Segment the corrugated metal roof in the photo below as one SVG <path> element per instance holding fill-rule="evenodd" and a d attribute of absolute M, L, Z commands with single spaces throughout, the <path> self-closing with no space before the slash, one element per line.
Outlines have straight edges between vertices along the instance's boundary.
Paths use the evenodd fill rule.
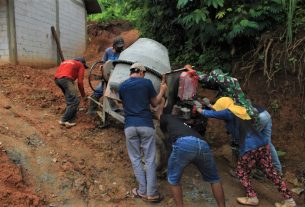
<path fill-rule="evenodd" d="M 85 5 L 87 12 L 87 14 L 92 14 L 101 13 L 102 11 L 101 7 L 98 2 L 97 0 L 84 0 Z"/>

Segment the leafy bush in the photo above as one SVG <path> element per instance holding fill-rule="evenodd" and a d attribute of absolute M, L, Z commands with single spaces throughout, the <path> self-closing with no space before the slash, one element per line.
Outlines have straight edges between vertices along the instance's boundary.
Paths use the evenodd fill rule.
<path fill-rule="evenodd" d="M 145 0 L 141 1 L 133 0 L 129 0 L 131 8 L 143 8 L 140 19 L 141 23 L 140 27 L 142 32 L 145 36 L 153 38 L 167 46 L 171 55 L 172 60 L 176 63 L 190 62 L 199 64 L 210 65 L 217 65 L 229 62 L 232 57 L 243 54 L 246 51 L 255 46 L 256 41 L 262 32 L 272 29 L 280 23 L 285 22 L 285 12 L 282 6 L 281 0 L 261 1 L 240 1 L 208 0 L 204 1 L 198 0 L 169 0 L 165 1 L 161 0 Z"/>
<path fill-rule="evenodd" d="M 291 39 L 292 35 L 291 31 L 295 31 L 304 25 L 304 11 L 298 0 L 264 0 L 260 1 L 252 0 L 247 1 L 241 0 L 232 1 L 216 0 L 144 0 L 140 1 L 136 0 L 98 0 L 104 7 L 103 13 L 89 16 L 89 20 L 105 21 L 117 19 L 126 20 L 131 22 L 140 30 L 143 36 L 157 40 L 166 46 L 169 50 L 172 63 L 177 64 L 191 63 L 205 66 L 211 68 L 214 66 L 227 67 L 231 64 L 232 58 L 238 58 L 250 50 L 256 47 L 262 33 L 266 31 L 274 30 L 279 25 L 287 24 L 287 39 Z M 298 18 L 292 19 L 293 13 Z"/>
<path fill-rule="evenodd" d="M 129 3 L 128 1 L 118 0 L 98 0 L 99 3 L 102 7 L 102 13 L 89 15 L 88 20 L 100 22 L 105 22 L 113 20 L 125 20 L 133 23 L 137 23 L 139 18 L 140 9 L 138 8 L 134 9 L 130 9 Z"/>

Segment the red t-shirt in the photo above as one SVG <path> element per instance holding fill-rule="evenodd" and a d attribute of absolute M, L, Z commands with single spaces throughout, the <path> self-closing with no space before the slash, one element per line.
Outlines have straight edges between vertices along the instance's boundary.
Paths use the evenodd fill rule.
<path fill-rule="evenodd" d="M 85 96 L 83 83 L 84 77 L 85 68 L 83 64 L 81 62 L 74 60 L 66 60 L 62 62 L 58 68 L 55 74 L 55 78 L 68 78 L 72 80 L 76 80 L 77 79 L 79 89 L 82 96 Z"/>

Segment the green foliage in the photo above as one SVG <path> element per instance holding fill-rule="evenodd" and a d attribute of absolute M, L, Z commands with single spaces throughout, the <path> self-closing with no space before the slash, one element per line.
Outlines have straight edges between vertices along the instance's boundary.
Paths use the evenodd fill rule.
<path fill-rule="evenodd" d="M 185 25 L 190 27 L 194 21 L 197 24 L 201 23 L 206 22 L 209 12 L 205 9 L 196 9 L 189 14 L 182 18 L 180 19 L 182 20 L 178 21 Z"/>
<path fill-rule="evenodd" d="M 121 19 L 131 21 L 141 32 L 143 36 L 157 40 L 167 47 L 173 63 L 183 64 L 187 62 L 194 64 L 198 64 L 208 66 L 216 65 L 223 66 L 231 62 L 231 59 L 242 55 L 256 46 L 257 41 L 263 32 L 273 30 L 279 25 L 287 22 L 287 14 L 292 11 L 297 18 L 292 19 L 292 30 L 297 30 L 294 28 L 301 28 L 305 25 L 304 9 L 300 9 L 295 0 L 282 0 L 258 1 L 252 0 L 246 1 L 238 0 L 234 1 L 214 0 L 149 0 L 98 0 L 104 7 L 103 13 L 88 17 L 92 20 L 105 21 L 116 19 Z"/>
<path fill-rule="evenodd" d="M 293 18 L 296 8 L 298 1 L 299 0 L 282 0 L 283 7 L 286 8 L 287 16 L 287 40 L 290 44 L 292 42 L 293 30 Z"/>
<path fill-rule="evenodd" d="M 276 99 L 272 101 L 271 104 L 272 111 L 275 113 L 278 112 L 279 108 L 280 108 L 279 101 Z"/>
<path fill-rule="evenodd" d="M 292 25 L 293 27 L 292 29 L 293 33 L 297 33 L 299 30 L 304 28 L 305 24 L 305 2 L 300 2 L 296 7 Z"/>
<path fill-rule="evenodd" d="M 89 15 L 87 20 L 102 22 L 113 20 L 125 20 L 133 23 L 137 22 L 139 15 L 140 11 L 139 7 L 138 9 L 130 9 L 130 7 L 128 1 L 118 0 L 98 0 L 99 3 L 102 7 L 102 13 L 98 14 Z"/>
<path fill-rule="evenodd" d="M 231 61 L 232 57 L 243 54 L 254 46 L 258 36 L 265 31 L 271 30 L 277 25 L 285 21 L 285 12 L 282 6 L 281 0 L 263 1 L 244 1 L 238 0 L 234 1 L 214 0 L 208 0 L 204 1 L 198 0 L 169 0 L 165 1 L 161 0 L 144 0 L 140 1 L 134 0 L 129 0 L 129 5 L 133 8 L 143 8 L 140 17 L 140 27 L 141 31 L 144 36 L 153 38 L 168 47 L 172 60 L 176 63 L 184 63 L 188 62 L 203 65 L 222 65 Z"/>

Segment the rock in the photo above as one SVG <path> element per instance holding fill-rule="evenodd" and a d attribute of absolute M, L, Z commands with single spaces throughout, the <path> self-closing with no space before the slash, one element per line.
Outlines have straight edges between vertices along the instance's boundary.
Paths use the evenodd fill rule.
<path fill-rule="evenodd" d="M 103 185 L 99 185 L 99 190 L 103 192 L 105 191 L 105 187 Z"/>
<path fill-rule="evenodd" d="M 76 188 L 77 189 L 80 191 L 82 191 L 84 186 L 86 185 L 85 179 L 83 178 L 79 178 L 74 181 L 74 185 Z"/>
<path fill-rule="evenodd" d="M 10 109 L 12 107 L 9 105 L 5 105 L 4 108 L 6 109 Z"/>
<path fill-rule="evenodd" d="M 26 137 L 25 141 L 27 145 L 32 146 L 30 147 L 34 147 L 36 148 L 42 146 L 44 144 L 41 137 L 37 134 L 36 133 L 32 134 L 30 136 Z"/>
<path fill-rule="evenodd" d="M 30 79 L 31 76 L 29 75 L 24 75 L 25 78 Z"/>
<path fill-rule="evenodd" d="M 53 198 L 57 197 L 57 195 L 53 194 L 51 194 L 52 199 Z"/>
<path fill-rule="evenodd" d="M 55 163 L 58 161 L 56 160 L 58 159 L 54 158 L 51 160 Z"/>
<path fill-rule="evenodd" d="M 291 191 L 299 195 L 303 192 L 304 192 L 304 189 L 302 188 L 292 188 Z"/>
<path fill-rule="evenodd" d="M 47 108 L 48 105 L 45 103 L 43 103 L 39 106 L 42 108 Z"/>
<path fill-rule="evenodd" d="M 107 193 L 103 194 L 102 193 L 103 201 L 108 202 L 112 199 L 111 198 Z"/>

